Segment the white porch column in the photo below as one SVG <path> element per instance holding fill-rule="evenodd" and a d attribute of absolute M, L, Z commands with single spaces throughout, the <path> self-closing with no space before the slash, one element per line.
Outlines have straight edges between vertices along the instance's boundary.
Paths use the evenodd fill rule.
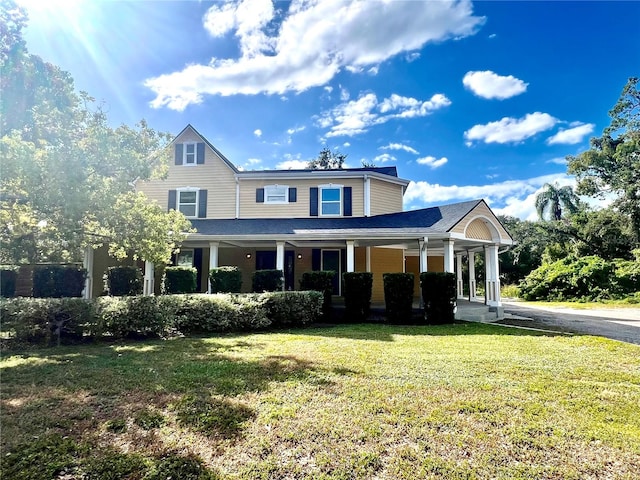
<path fill-rule="evenodd" d="M 468 252 L 468 257 L 469 279 L 469 301 L 475 301 L 477 297 L 476 296 L 476 288 L 475 265 L 475 252 Z"/>
<path fill-rule="evenodd" d="M 491 266 L 489 279 L 487 283 L 489 294 L 487 304 L 493 307 L 498 307 L 502 306 L 502 302 L 500 300 L 500 265 L 498 262 L 498 245 L 490 245 L 487 249 L 488 257 L 486 260 Z"/>
<path fill-rule="evenodd" d="M 347 247 L 346 250 L 346 272 L 355 272 L 355 262 L 354 245 L 354 241 L 349 240 L 345 242 Z"/>
<path fill-rule="evenodd" d="M 282 271 L 284 276 L 284 261 L 285 241 L 276 241 L 276 269 Z M 284 282 L 283 280 L 282 285 L 284 291 Z"/>
<path fill-rule="evenodd" d="M 444 253 L 444 271 L 450 273 L 454 273 L 454 243 L 453 239 L 443 239 Z"/>
<path fill-rule="evenodd" d="M 209 270 L 213 269 L 218 267 L 218 258 L 219 242 L 209 242 L 209 247 L 210 251 L 209 258 Z M 208 292 L 206 293 L 211 293 L 212 289 L 211 286 L 211 282 L 209 279 L 208 284 Z M 209 275 L 207 271 L 207 276 Z"/>
<path fill-rule="evenodd" d="M 462 263 L 462 254 L 456 254 L 456 275 L 457 283 L 456 281 L 457 289 L 457 298 L 463 298 L 464 286 L 463 286 Z"/>
<path fill-rule="evenodd" d="M 155 268 L 153 263 L 149 261 L 145 261 L 145 263 L 143 293 L 144 296 L 150 296 L 154 295 L 154 272 Z"/>
<path fill-rule="evenodd" d="M 366 272 L 371 272 L 371 247 L 367 246 L 365 252 L 366 250 Z"/>
<path fill-rule="evenodd" d="M 498 250 L 498 245 L 488 245 L 485 250 L 486 254 L 485 262 L 487 266 L 487 286 L 486 297 L 488 306 L 501 306 L 499 273 Z"/>
<path fill-rule="evenodd" d="M 428 262 L 427 247 L 428 241 L 426 237 L 424 239 L 419 241 L 420 267 L 420 273 L 428 271 Z"/>
<path fill-rule="evenodd" d="M 94 251 L 91 246 L 87 246 L 85 250 L 84 255 L 83 266 L 87 273 L 87 276 L 85 280 L 85 285 L 83 291 L 83 299 L 92 299 L 93 286 L 94 264 Z"/>

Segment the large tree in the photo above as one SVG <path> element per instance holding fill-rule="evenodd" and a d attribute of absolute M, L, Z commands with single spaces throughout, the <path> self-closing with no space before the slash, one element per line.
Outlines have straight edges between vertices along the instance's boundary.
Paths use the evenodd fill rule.
<path fill-rule="evenodd" d="M 0 4 L 0 18 L 10 22 L 0 30 L 1 74 L 0 125 L 0 261 L 15 263 L 77 260 L 82 248 L 88 245 L 108 245 L 111 252 L 121 257 L 127 255 L 160 262 L 168 259 L 191 226 L 184 216 L 166 212 L 158 205 L 149 204 L 132 193 L 136 180 L 162 176 L 167 169 L 169 135 L 155 131 L 142 121 L 134 127 L 124 126 L 112 127 L 104 113 L 86 93 L 76 93 L 71 75 L 27 52 L 21 33 L 27 19 L 20 7 L 10 2 Z M 147 229 L 149 236 L 143 241 L 140 229 Z"/>
<path fill-rule="evenodd" d="M 605 129 L 601 137 L 591 138 L 590 149 L 576 156 L 568 156 L 568 173 L 575 174 L 578 180 L 577 193 L 602 198 L 612 194 L 616 197 L 613 206 L 630 219 L 635 242 L 640 242 L 640 94 L 637 77 L 631 77 L 624 87 L 620 97 L 609 113 L 612 120 L 610 126 Z"/>
<path fill-rule="evenodd" d="M 575 213 L 578 209 L 579 199 L 573 190 L 571 186 L 566 186 L 560 187 L 556 184 L 550 184 L 548 183 L 543 186 L 544 189 L 536 196 L 536 208 L 538 215 L 541 220 L 545 219 L 546 214 L 550 214 L 550 219 L 558 221 L 562 219 L 563 212 Z"/>

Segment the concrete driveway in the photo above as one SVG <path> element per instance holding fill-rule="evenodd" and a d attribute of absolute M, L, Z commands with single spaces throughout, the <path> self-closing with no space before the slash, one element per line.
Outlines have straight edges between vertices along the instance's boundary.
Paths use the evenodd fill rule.
<path fill-rule="evenodd" d="M 505 318 L 496 322 L 500 324 L 524 326 L 580 334 L 596 335 L 640 345 L 640 308 L 598 309 L 583 310 L 567 308 L 524 305 L 518 302 L 503 302 Z"/>

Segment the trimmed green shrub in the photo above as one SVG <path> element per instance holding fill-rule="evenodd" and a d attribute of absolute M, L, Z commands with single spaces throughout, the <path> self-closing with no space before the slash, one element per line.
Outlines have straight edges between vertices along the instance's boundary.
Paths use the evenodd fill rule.
<path fill-rule="evenodd" d="M 133 297 L 101 297 L 96 300 L 96 319 L 92 334 L 96 336 L 108 334 L 119 338 L 141 336 L 165 336 L 173 327 L 175 313 L 160 298 L 149 296 L 137 296 Z"/>
<path fill-rule="evenodd" d="M 414 283 L 414 273 L 384 273 L 383 277 L 385 301 L 385 309 L 388 322 L 393 323 L 410 323 L 412 320 L 412 310 Z"/>
<path fill-rule="evenodd" d="M 373 274 L 369 272 L 345 272 L 343 275 L 343 292 L 345 307 L 345 318 L 358 322 L 366 320 L 369 317 L 372 292 Z"/>
<path fill-rule="evenodd" d="M 18 272 L 19 268 L 18 266 L 2 265 L 0 268 L 0 296 L 6 298 L 10 298 L 15 296 Z"/>
<path fill-rule="evenodd" d="M 302 292 L 271 292 L 259 294 L 182 294 L 154 297 L 101 297 L 91 300 L 71 298 L 51 299 L 18 298 L 10 299 L 0 299 L 0 316 L 2 320 L 2 331 L 10 333 L 9 337 L 18 341 L 49 345 L 82 338 L 164 336 L 180 332 L 184 334 L 199 333 L 215 333 L 260 330 L 271 326 L 280 327 L 305 326 L 317 320 L 321 312 L 322 296 L 318 291 Z"/>
<path fill-rule="evenodd" d="M 320 292 L 314 291 L 286 291 L 284 292 L 269 292 L 261 295 L 261 299 L 264 303 L 267 315 L 273 326 L 277 328 L 282 327 L 302 327 L 318 321 L 322 313 L 323 296 Z"/>
<path fill-rule="evenodd" d="M 134 266 L 114 266 L 108 268 L 105 274 L 105 288 L 108 294 L 112 296 L 126 296 L 141 295 L 143 291 L 143 279 L 142 274 L 139 268 Z"/>
<path fill-rule="evenodd" d="M 77 341 L 82 338 L 85 327 L 94 320 L 93 303 L 79 298 L 55 298 L 45 299 L 23 298 L 1 300 L 0 305 L 0 315 L 3 321 L 2 331 L 13 331 L 15 340 L 32 343 L 50 345 Z"/>
<path fill-rule="evenodd" d="M 304 272 L 300 281 L 300 290 L 314 290 L 323 293 L 323 300 L 322 311 L 325 316 L 329 316 L 331 313 L 333 286 L 333 279 L 336 273 L 334 270 L 327 270 L 323 271 L 314 271 Z"/>
<path fill-rule="evenodd" d="M 35 266 L 33 274 L 33 296 L 39 298 L 81 297 L 85 284 L 86 270 L 80 267 L 60 265 L 48 265 L 44 266 Z"/>
<path fill-rule="evenodd" d="M 421 272 L 420 277 L 421 292 L 424 304 L 425 319 L 428 324 L 442 324 L 453 323 L 455 318 L 456 294 L 456 276 L 454 273 L 442 272 Z"/>
<path fill-rule="evenodd" d="M 224 266 L 212 269 L 209 271 L 209 278 L 211 286 L 211 293 L 238 293 L 241 291 L 242 283 L 242 274 L 238 267 L 234 266 Z"/>
<path fill-rule="evenodd" d="M 267 317 L 267 312 L 259 295 L 200 294 L 198 295 L 180 295 L 166 298 L 174 304 L 170 307 L 174 312 L 176 329 L 184 334 L 197 333 L 220 333 L 234 331 L 246 331 L 264 329 L 272 324 Z"/>
<path fill-rule="evenodd" d="M 615 269 L 615 264 L 595 256 L 586 256 L 581 258 L 567 257 L 552 263 L 545 263 L 530 273 L 519 285 L 520 296 L 525 300 L 542 300 L 553 301 L 574 300 L 593 301 L 612 298 L 621 292 L 616 284 Z"/>
<path fill-rule="evenodd" d="M 283 270 L 258 270 L 253 273 L 252 286 L 253 292 L 259 293 L 268 292 L 281 291 L 283 286 Z"/>
<path fill-rule="evenodd" d="M 197 270 L 193 267 L 172 266 L 165 269 L 164 286 L 164 293 L 171 294 L 195 293 L 197 290 Z"/>

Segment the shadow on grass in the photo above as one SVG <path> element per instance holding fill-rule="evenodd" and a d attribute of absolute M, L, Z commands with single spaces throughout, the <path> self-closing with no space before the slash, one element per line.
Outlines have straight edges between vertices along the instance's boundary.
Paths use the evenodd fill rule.
<path fill-rule="evenodd" d="M 262 350 L 262 344 L 242 341 L 218 342 L 205 339 L 182 338 L 168 341 L 139 344 L 101 345 L 52 349 L 28 352 L 8 359 L 3 370 L 0 397 L 2 412 L 3 450 L 11 450 L 16 444 L 45 432 L 55 432 L 80 438 L 95 436 L 97 432 L 106 432 L 110 435 L 128 435 L 127 430 L 151 430 L 165 424 L 163 411 L 175 416 L 177 422 L 182 428 L 214 437 L 231 438 L 238 437 L 256 416 L 256 411 L 238 398 L 241 394 L 266 391 L 273 382 L 309 381 L 325 386 L 330 383 L 316 369 L 312 363 L 293 356 L 269 356 L 241 360 L 233 355 L 234 351 L 249 349 Z"/>
<path fill-rule="evenodd" d="M 439 325 L 404 325 L 371 323 L 351 324 L 317 324 L 308 329 L 299 331 L 307 335 L 335 338 L 343 338 L 357 340 L 393 342 L 395 336 L 466 336 L 470 335 L 531 336 L 564 336 L 564 332 L 545 332 L 521 328 L 510 328 L 503 325 L 495 325 L 472 322 L 457 321 L 453 324 Z"/>

